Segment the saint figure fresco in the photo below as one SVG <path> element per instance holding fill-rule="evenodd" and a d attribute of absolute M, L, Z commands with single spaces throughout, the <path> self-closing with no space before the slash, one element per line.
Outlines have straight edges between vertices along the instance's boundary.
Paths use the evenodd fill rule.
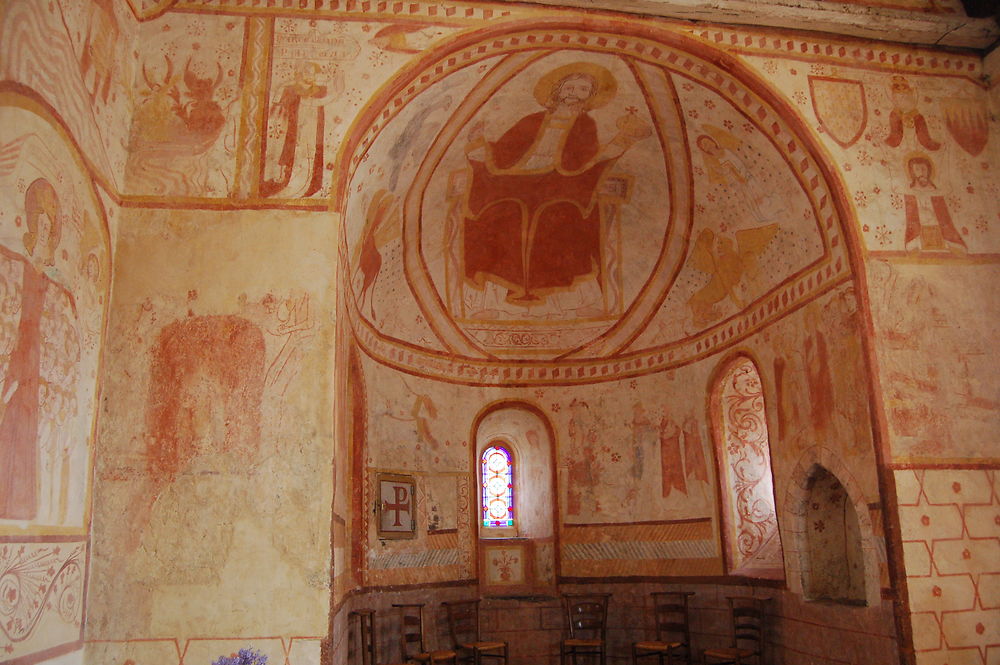
<path fill-rule="evenodd" d="M 23 241 L 27 258 L 3 250 L 3 259 L 21 264 L 20 286 L 7 285 L 6 292 L 21 294 L 15 310 L 4 314 L 14 314 L 18 322 L 0 389 L 0 518 L 29 520 L 37 518 L 39 505 L 39 439 L 43 429 L 40 417 L 43 382 L 42 370 L 43 356 L 49 355 L 43 346 L 54 342 L 43 334 L 43 318 L 51 313 L 54 299 L 66 299 L 67 295 L 45 272 L 52 265 L 62 232 L 59 199 L 54 187 L 45 179 L 37 179 L 29 185 L 25 193 L 25 231 Z"/>
<path fill-rule="evenodd" d="M 270 160 L 269 173 L 261 186 L 261 195 L 266 196 L 282 195 L 292 197 L 306 197 L 314 195 L 322 188 L 325 164 L 324 141 L 326 122 L 325 107 L 339 97 L 343 87 L 343 79 L 338 76 L 325 85 L 319 81 L 322 71 L 321 64 L 309 61 L 297 64 L 292 81 L 283 87 L 278 97 L 271 103 L 269 137 L 281 140 L 276 160 Z"/>
<path fill-rule="evenodd" d="M 472 124 L 466 151 L 471 171 L 463 225 L 463 277 L 479 290 L 489 281 L 507 289 L 506 301 L 513 304 L 528 305 L 541 302 L 551 293 L 566 289 L 589 277 L 601 283 L 602 214 L 598 201 L 599 185 L 611 167 L 635 142 L 651 135 L 651 129 L 631 110 L 617 120 L 618 134 L 605 144 L 600 141 L 597 124 L 589 112 L 610 102 L 617 92 L 617 82 L 609 70 L 592 63 L 576 62 L 553 69 L 538 80 L 533 93 L 542 110 L 523 116 L 496 141 L 486 141 L 482 121 Z"/>

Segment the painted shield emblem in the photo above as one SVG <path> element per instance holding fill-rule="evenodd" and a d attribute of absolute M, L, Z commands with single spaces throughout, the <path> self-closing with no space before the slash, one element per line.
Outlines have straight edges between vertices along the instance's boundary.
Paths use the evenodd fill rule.
<path fill-rule="evenodd" d="M 829 77 L 809 76 L 809 83 L 813 107 L 816 117 L 826 133 L 843 148 L 850 147 L 860 138 L 867 124 L 867 108 L 864 87 L 861 81 Z"/>
<path fill-rule="evenodd" d="M 945 107 L 945 124 L 953 139 L 967 152 L 974 157 L 981 154 L 985 148 L 989 133 L 989 120 L 985 111 L 960 102 L 956 102 Z"/>

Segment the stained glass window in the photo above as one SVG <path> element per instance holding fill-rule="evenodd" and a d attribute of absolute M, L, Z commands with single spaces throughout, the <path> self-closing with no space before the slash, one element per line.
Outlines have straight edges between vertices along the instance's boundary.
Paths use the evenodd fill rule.
<path fill-rule="evenodd" d="M 482 500 L 482 522 L 484 527 L 514 527 L 513 477 L 513 460 L 509 450 L 499 445 L 494 445 L 484 451 L 481 462 Z"/>

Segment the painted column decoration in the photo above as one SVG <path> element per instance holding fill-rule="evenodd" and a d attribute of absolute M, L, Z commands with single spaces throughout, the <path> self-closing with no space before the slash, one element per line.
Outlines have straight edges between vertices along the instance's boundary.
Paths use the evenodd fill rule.
<path fill-rule="evenodd" d="M 756 366 L 746 357 L 735 362 L 723 376 L 716 405 L 721 411 L 722 446 L 718 456 L 722 483 L 727 569 L 732 574 L 773 578 L 784 577 L 781 545 L 776 516 L 768 433 L 761 382 Z"/>

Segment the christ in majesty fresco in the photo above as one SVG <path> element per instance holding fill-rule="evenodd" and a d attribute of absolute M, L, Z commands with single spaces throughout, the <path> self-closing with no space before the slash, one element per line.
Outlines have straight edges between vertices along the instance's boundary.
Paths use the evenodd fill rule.
<path fill-rule="evenodd" d="M 635 142 L 651 135 L 651 129 L 633 112 L 624 113 L 617 121 L 618 132 L 609 142 L 600 142 L 597 123 L 589 112 L 610 102 L 617 92 L 617 82 L 609 70 L 592 63 L 576 62 L 553 69 L 538 80 L 533 93 L 543 110 L 524 116 L 495 141 L 486 141 L 482 121 L 472 124 L 466 151 L 471 171 L 463 229 L 463 276 L 474 288 L 483 289 L 488 281 L 507 289 L 506 302 L 527 307 L 542 302 L 549 294 L 568 289 L 588 277 L 601 284 L 602 250 L 602 212 L 598 203 L 600 183 L 613 165 Z"/>

